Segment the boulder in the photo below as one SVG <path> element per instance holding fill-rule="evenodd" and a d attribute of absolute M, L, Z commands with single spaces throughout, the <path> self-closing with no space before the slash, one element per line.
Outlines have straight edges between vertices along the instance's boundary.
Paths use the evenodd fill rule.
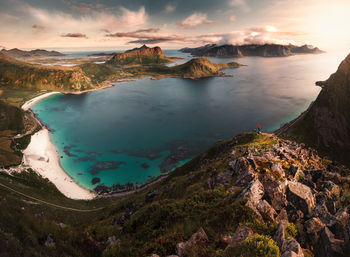
<path fill-rule="evenodd" d="M 256 178 L 256 175 L 253 168 L 251 167 L 250 162 L 246 159 L 248 158 L 240 157 L 235 162 L 230 165 L 232 167 L 233 171 L 233 175 L 237 176 L 236 179 L 236 185 L 246 186 L 247 185 L 253 180 Z"/>
<path fill-rule="evenodd" d="M 290 251 L 286 251 L 288 252 L 284 252 L 281 257 L 299 257 L 298 254 L 294 253 L 296 252 Z"/>
<path fill-rule="evenodd" d="M 319 218 L 315 217 L 312 218 L 308 220 L 304 223 L 304 226 L 306 233 L 311 235 L 318 234 L 319 232 L 325 225 Z"/>
<path fill-rule="evenodd" d="M 245 226 L 238 226 L 233 236 L 227 236 L 223 237 L 221 241 L 225 243 L 230 246 L 234 246 L 243 241 L 248 237 L 253 235 L 253 230 Z"/>
<path fill-rule="evenodd" d="M 287 195 L 287 199 L 297 210 L 301 210 L 304 214 L 312 213 L 310 212 L 315 208 L 316 204 L 316 201 L 314 197 L 310 188 L 305 185 L 298 182 L 289 182 L 287 186 L 287 190 L 286 191 Z"/>
<path fill-rule="evenodd" d="M 300 178 L 298 177 L 303 177 L 304 175 L 304 174 L 299 167 L 299 166 L 292 164 L 289 169 L 289 173 L 291 174 L 293 179 L 297 180 Z"/>
<path fill-rule="evenodd" d="M 304 256 L 301 246 L 300 248 L 300 244 L 293 238 L 289 237 L 283 241 L 281 251 L 283 254 L 287 252 L 294 252 L 298 257 L 302 257 Z"/>
<path fill-rule="evenodd" d="M 255 180 L 248 185 L 239 196 L 238 199 L 247 198 L 249 198 L 249 200 L 252 204 L 252 205 L 256 207 L 262 198 L 264 194 L 264 188 L 260 181 L 259 180 Z"/>
<path fill-rule="evenodd" d="M 274 209 L 278 211 L 279 210 L 283 209 L 287 204 L 286 189 L 288 181 L 284 180 L 282 182 L 278 182 L 276 187 L 273 188 L 268 190 L 265 190 L 266 196 L 266 197 Z"/>
<path fill-rule="evenodd" d="M 281 250 L 282 246 L 285 236 L 285 223 L 281 222 L 279 222 L 277 231 L 276 232 L 273 238 L 276 242 L 279 248 L 280 248 Z"/>
<path fill-rule="evenodd" d="M 278 175 L 283 178 L 285 177 L 285 173 L 281 163 L 273 163 L 271 166 L 271 171 L 274 175 Z"/>
<path fill-rule="evenodd" d="M 324 227 L 321 231 L 315 247 L 315 256 L 338 257 L 342 257 L 347 256 L 343 254 L 342 246 L 344 241 L 336 239 L 335 238 L 333 233 L 326 227 Z"/>
<path fill-rule="evenodd" d="M 276 218 L 277 214 L 276 212 L 266 200 L 262 200 L 258 203 L 257 208 L 261 215 L 264 220 L 271 223 L 275 221 L 275 216 Z"/>
<path fill-rule="evenodd" d="M 280 212 L 275 219 L 276 222 L 288 222 L 288 215 L 286 209 L 283 208 Z"/>
<path fill-rule="evenodd" d="M 185 242 L 181 242 L 176 245 L 176 254 L 180 257 L 182 257 L 187 256 L 188 252 L 195 246 L 202 246 L 206 245 L 209 240 L 203 228 L 200 228 L 197 232 L 193 234 L 189 240 Z"/>
<path fill-rule="evenodd" d="M 350 251 L 350 219 L 349 219 L 345 227 L 344 232 L 344 239 L 345 237 L 344 244 L 344 251 L 349 253 Z"/>

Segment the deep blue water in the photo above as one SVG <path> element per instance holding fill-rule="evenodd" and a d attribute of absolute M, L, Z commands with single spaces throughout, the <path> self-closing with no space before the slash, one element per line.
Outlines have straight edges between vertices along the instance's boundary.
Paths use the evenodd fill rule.
<path fill-rule="evenodd" d="M 224 71 L 233 77 L 208 78 L 195 81 L 171 78 L 158 80 L 152 80 L 145 78 L 134 81 L 118 83 L 114 87 L 81 95 L 57 95 L 44 99 L 32 108 L 41 120 L 52 128 L 51 138 L 60 153 L 62 166 L 73 179 L 86 188 L 90 189 L 102 184 L 109 186 L 131 182 L 141 184 L 152 178 L 169 171 L 210 146 L 215 141 L 230 138 L 243 131 L 252 131 L 260 123 L 263 130 L 275 129 L 282 123 L 294 118 L 315 99 L 321 88 L 314 86 L 314 81 L 326 79 L 337 68 L 342 56 L 324 55 L 304 55 L 285 58 L 265 58 L 251 57 L 234 60 L 249 66 Z M 210 58 L 217 62 L 229 62 L 233 59 Z M 187 57 L 187 55 L 177 53 L 182 56 Z M 180 64 L 186 60 L 179 60 Z M 94 178 L 96 183 L 91 183 Z"/>

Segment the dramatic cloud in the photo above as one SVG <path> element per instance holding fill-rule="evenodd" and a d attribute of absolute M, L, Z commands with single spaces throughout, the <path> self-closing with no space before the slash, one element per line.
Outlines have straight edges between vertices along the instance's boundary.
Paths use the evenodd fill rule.
<path fill-rule="evenodd" d="M 237 21 L 236 16 L 233 15 L 229 17 L 229 20 L 232 22 L 236 22 Z"/>
<path fill-rule="evenodd" d="M 172 4 L 169 4 L 165 6 L 164 12 L 167 13 L 171 13 L 175 11 L 176 7 L 176 6 Z"/>
<path fill-rule="evenodd" d="M 244 1 L 246 0 L 230 0 L 230 5 L 239 9 L 244 12 L 250 12 L 251 9 L 250 8 L 246 2 Z"/>
<path fill-rule="evenodd" d="M 65 37 L 78 38 L 86 38 L 88 37 L 84 34 L 80 33 L 68 33 L 66 34 L 62 34 L 61 37 Z"/>
<path fill-rule="evenodd" d="M 212 24 L 215 22 L 208 19 L 206 14 L 197 12 L 195 12 L 184 20 L 185 21 L 179 22 L 177 24 L 178 26 L 186 29 L 193 28 L 203 24 Z"/>

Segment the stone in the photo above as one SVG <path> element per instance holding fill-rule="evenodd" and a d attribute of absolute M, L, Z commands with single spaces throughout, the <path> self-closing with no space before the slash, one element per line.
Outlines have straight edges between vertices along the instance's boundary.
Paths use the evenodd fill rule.
<path fill-rule="evenodd" d="M 278 183 L 277 186 L 269 190 L 266 190 L 267 199 L 268 199 L 272 207 L 277 211 L 283 209 L 286 205 L 287 207 L 287 198 L 286 194 L 287 180 L 285 180 L 283 181 Z"/>
<path fill-rule="evenodd" d="M 294 238 L 290 237 L 289 237 L 283 241 L 281 251 L 283 253 L 291 251 L 292 252 L 296 253 L 297 256 L 300 257 L 304 256 L 302 249 L 300 246 L 300 245 Z"/>
<path fill-rule="evenodd" d="M 340 257 L 342 257 L 347 256 L 343 254 L 342 246 L 344 241 L 342 240 L 335 239 L 334 234 L 326 227 L 324 227 L 321 231 L 315 247 L 315 252 L 314 250 L 315 256 Z"/>
<path fill-rule="evenodd" d="M 344 251 L 348 253 L 350 252 L 350 219 L 349 219 L 345 227 L 344 232 Z"/>
<path fill-rule="evenodd" d="M 310 212 L 314 209 L 316 205 L 316 201 L 314 197 L 310 188 L 305 185 L 298 182 L 289 182 L 287 186 L 287 191 L 286 189 L 287 196 L 287 200 L 294 205 L 297 210 L 301 210 L 304 214 L 312 213 Z"/>
<path fill-rule="evenodd" d="M 288 222 L 288 216 L 287 212 L 285 208 L 283 208 L 280 212 L 275 219 L 276 222 Z"/>
<path fill-rule="evenodd" d="M 113 246 L 119 242 L 120 242 L 120 239 L 118 239 L 114 236 L 111 236 L 110 238 L 109 236 L 106 242 L 107 245 Z M 156 256 L 151 255 L 151 256 L 156 257 Z"/>
<path fill-rule="evenodd" d="M 258 203 L 257 208 L 264 220 L 271 223 L 275 221 L 275 216 L 277 216 L 277 214 L 276 212 L 266 200 L 262 200 Z"/>
<path fill-rule="evenodd" d="M 236 185 L 246 186 L 247 185 L 253 180 L 257 177 L 256 176 L 254 169 L 251 166 L 249 160 L 248 162 L 247 158 L 241 157 L 236 160 L 232 168 L 232 164 L 231 165 L 232 169 L 233 167 L 233 175 L 237 176 L 236 179 Z"/>
<path fill-rule="evenodd" d="M 161 257 L 157 254 L 154 254 L 154 253 L 149 256 L 150 257 Z"/>
<path fill-rule="evenodd" d="M 185 242 L 181 242 L 176 245 L 176 253 L 179 257 L 183 257 L 188 255 L 186 254 L 195 246 L 202 246 L 206 244 L 209 241 L 207 236 L 203 228 L 200 228 L 197 232 L 193 234 L 189 240 Z"/>
<path fill-rule="evenodd" d="M 284 253 L 283 254 L 281 257 L 298 257 L 298 256 L 295 252 L 291 251 L 288 251 Z"/>
<path fill-rule="evenodd" d="M 252 205 L 256 207 L 264 195 L 264 188 L 263 186 L 259 180 L 254 180 L 256 181 L 251 182 L 243 191 L 238 198 L 239 199 L 245 198 L 249 198 L 249 200 L 252 204 Z"/>
<path fill-rule="evenodd" d="M 283 178 L 285 177 L 285 173 L 281 163 L 273 163 L 271 166 L 271 170 L 273 174 L 277 174 L 281 177 Z"/>
<path fill-rule="evenodd" d="M 51 248 L 55 247 L 55 243 L 51 235 L 49 234 L 47 237 L 47 238 L 44 244 L 46 244 L 44 245 Z"/>
<path fill-rule="evenodd" d="M 305 175 L 303 173 L 300 169 L 299 166 L 292 164 L 291 166 L 290 164 L 289 173 L 292 175 L 293 179 L 298 180 L 300 176 L 301 177 Z"/>
<path fill-rule="evenodd" d="M 238 226 L 233 236 L 229 236 L 223 237 L 221 241 L 226 243 L 226 244 L 230 246 L 234 246 L 243 241 L 248 237 L 252 236 L 253 235 L 253 231 L 252 229 L 245 226 Z"/>
<path fill-rule="evenodd" d="M 325 225 L 319 218 L 315 217 L 312 218 L 308 220 L 304 223 L 304 227 L 307 234 L 314 235 L 315 233 L 318 234 L 319 232 Z"/>
<path fill-rule="evenodd" d="M 280 248 L 281 250 L 282 246 L 285 236 L 285 224 L 283 222 L 279 222 L 277 230 L 273 238 L 276 242 L 279 248 Z"/>

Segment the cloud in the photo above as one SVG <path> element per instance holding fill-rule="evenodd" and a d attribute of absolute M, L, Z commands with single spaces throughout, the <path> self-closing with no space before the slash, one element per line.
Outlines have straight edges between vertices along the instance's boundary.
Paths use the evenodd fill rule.
<path fill-rule="evenodd" d="M 171 4 L 167 4 L 164 9 L 164 12 L 167 13 L 171 13 L 175 11 L 176 7 L 175 5 Z"/>
<path fill-rule="evenodd" d="M 168 39 L 166 38 L 155 38 L 153 39 L 141 39 L 130 41 L 127 43 L 138 44 L 157 44 L 165 42 L 175 41 L 174 40 L 173 38 Z"/>
<path fill-rule="evenodd" d="M 68 33 L 66 34 L 62 34 L 61 37 L 65 37 L 78 38 L 86 38 L 88 37 L 84 34 L 80 33 Z"/>
<path fill-rule="evenodd" d="M 246 0 L 229 0 L 230 5 L 239 9 L 244 12 L 250 12 L 251 9 L 250 8 L 246 2 L 244 1 Z"/>
<path fill-rule="evenodd" d="M 46 28 L 44 26 L 36 24 L 33 24 L 32 27 L 34 29 L 39 30 L 43 30 Z"/>
<path fill-rule="evenodd" d="M 198 12 L 196 12 L 191 15 L 187 17 L 184 21 L 180 22 L 177 23 L 178 26 L 186 29 L 193 28 L 203 24 L 212 24 L 215 22 L 213 21 L 208 19 L 206 14 Z"/>
<path fill-rule="evenodd" d="M 140 38 L 146 38 L 150 36 L 143 33 L 155 33 L 159 31 L 159 28 L 150 28 L 148 29 L 142 29 L 130 32 L 120 32 L 109 34 L 104 35 L 107 37 L 123 37 Z"/>
<path fill-rule="evenodd" d="M 236 16 L 232 15 L 229 17 L 229 20 L 232 22 L 236 22 L 237 21 Z"/>

